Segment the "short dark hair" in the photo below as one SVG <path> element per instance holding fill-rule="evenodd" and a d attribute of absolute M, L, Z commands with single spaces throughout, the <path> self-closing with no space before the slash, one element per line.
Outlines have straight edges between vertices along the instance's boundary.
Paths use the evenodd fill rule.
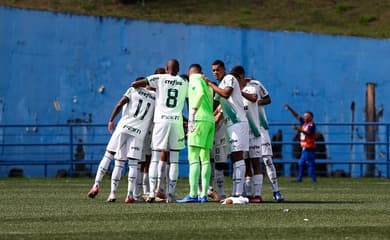
<path fill-rule="evenodd" d="M 223 61 L 218 59 L 219 60 L 215 60 L 212 64 L 213 65 L 218 65 L 225 69 L 225 65 Z"/>
<path fill-rule="evenodd" d="M 196 68 L 200 74 L 201 72 L 202 74 L 202 68 L 200 64 L 194 63 L 195 64 L 191 64 L 189 68 L 189 69 L 194 68 Z"/>
<path fill-rule="evenodd" d="M 162 74 L 166 73 L 165 69 L 161 67 L 159 67 L 155 69 L 154 74 Z"/>
<path fill-rule="evenodd" d="M 241 65 L 237 65 L 235 66 L 231 69 L 231 73 L 234 73 L 241 74 L 245 75 L 245 71 L 243 67 Z"/>
<path fill-rule="evenodd" d="M 306 113 L 310 114 L 312 118 L 314 118 L 314 114 L 310 111 L 306 111 Z"/>
<path fill-rule="evenodd" d="M 146 78 L 144 77 L 138 77 L 134 80 L 136 81 L 141 80 Z"/>

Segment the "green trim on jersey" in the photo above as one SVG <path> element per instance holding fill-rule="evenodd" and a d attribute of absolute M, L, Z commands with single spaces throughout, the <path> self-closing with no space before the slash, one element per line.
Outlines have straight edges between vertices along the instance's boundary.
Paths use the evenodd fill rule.
<path fill-rule="evenodd" d="M 261 127 L 263 127 L 265 129 L 269 129 L 268 121 L 266 119 L 263 112 L 261 110 L 263 109 L 259 109 L 259 118 Z"/>
<path fill-rule="evenodd" d="M 230 120 L 233 124 L 236 123 L 240 122 L 237 116 L 237 114 L 231 105 L 225 98 L 221 97 L 219 99 L 220 104 L 222 108 L 223 114 L 225 117 L 225 119 Z"/>
<path fill-rule="evenodd" d="M 247 115 L 248 122 L 250 129 L 255 137 L 260 137 L 261 135 L 260 131 L 256 125 L 255 121 L 254 121 L 249 112 L 246 112 L 246 117 Z"/>

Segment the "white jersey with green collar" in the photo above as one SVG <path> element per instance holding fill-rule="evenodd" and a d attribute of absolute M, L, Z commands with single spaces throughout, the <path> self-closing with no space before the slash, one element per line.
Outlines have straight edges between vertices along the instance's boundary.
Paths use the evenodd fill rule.
<path fill-rule="evenodd" d="M 247 122 L 247 120 L 243 105 L 242 96 L 238 80 L 231 74 L 227 74 L 221 81 L 218 87 L 222 89 L 229 87 L 233 88 L 231 95 L 226 99 L 222 97 L 217 94 L 216 95 L 215 99 L 219 101 L 221 105 L 223 113 L 224 118 L 226 121 L 226 126 L 229 127 L 235 123 L 242 122 Z"/>
<path fill-rule="evenodd" d="M 150 86 L 156 89 L 156 105 L 154 115 L 154 123 L 163 122 L 174 122 L 181 123 L 183 122 L 182 115 L 183 108 L 185 103 L 185 99 L 188 94 L 188 81 L 177 75 L 174 76 L 169 74 L 154 74 L 146 78 Z"/>
<path fill-rule="evenodd" d="M 155 92 L 142 87 L 136 89 L 132 87 L 125 92 L 124 96 L 128 98 L 129 102 L 123 107 L 125 107 L 122 112 L 122 117 L 117 127 L 119 127 L 120 131 L 134 136 L 140 139 L 144 139 L 149 129 L 152 122 L 155 106 Z"/>

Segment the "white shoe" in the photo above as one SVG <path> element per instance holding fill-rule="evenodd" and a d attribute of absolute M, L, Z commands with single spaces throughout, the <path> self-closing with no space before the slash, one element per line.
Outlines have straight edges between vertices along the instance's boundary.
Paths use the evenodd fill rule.
<path fill-rule="evenodd" d="M 116 197 L 114 193 L 110 193 L 109 198 L 108 196 L 107 202 L 115 202 L 116 201 Z"/>

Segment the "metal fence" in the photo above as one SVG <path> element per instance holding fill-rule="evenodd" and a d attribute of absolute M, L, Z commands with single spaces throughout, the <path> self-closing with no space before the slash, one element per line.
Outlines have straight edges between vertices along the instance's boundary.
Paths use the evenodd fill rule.
<path fill-rule="evenodd" d="M 20 172 L 29 177 L 51 177 L 61 175 L 75 176 L 80 175 L 94 175 L 98 164 L 104 153 L 106 145 L 110 137 L 105 124 L 57 124 L 55 125 L 0 125 L 0 178 Z M 390 123 L 317 123 L 317 146 L 316 159 L 317 165 L 316 172 L 322 176 L 344 176 L 359 177 L 363 176 L 378 177 L 390 177 L 390 148 L 389 139 Z M 274 153 L 274 159 L 279 175 L 288 176 L 296 176 L 297 162 L 300 155 L 300 148 L 296 132 L 290 128 L 293 123 L 271 123 L 269 132 L 271 136 Z M 187 153 L 184 149 L 180 154 L 180 176 L 188 175 Z"/>

